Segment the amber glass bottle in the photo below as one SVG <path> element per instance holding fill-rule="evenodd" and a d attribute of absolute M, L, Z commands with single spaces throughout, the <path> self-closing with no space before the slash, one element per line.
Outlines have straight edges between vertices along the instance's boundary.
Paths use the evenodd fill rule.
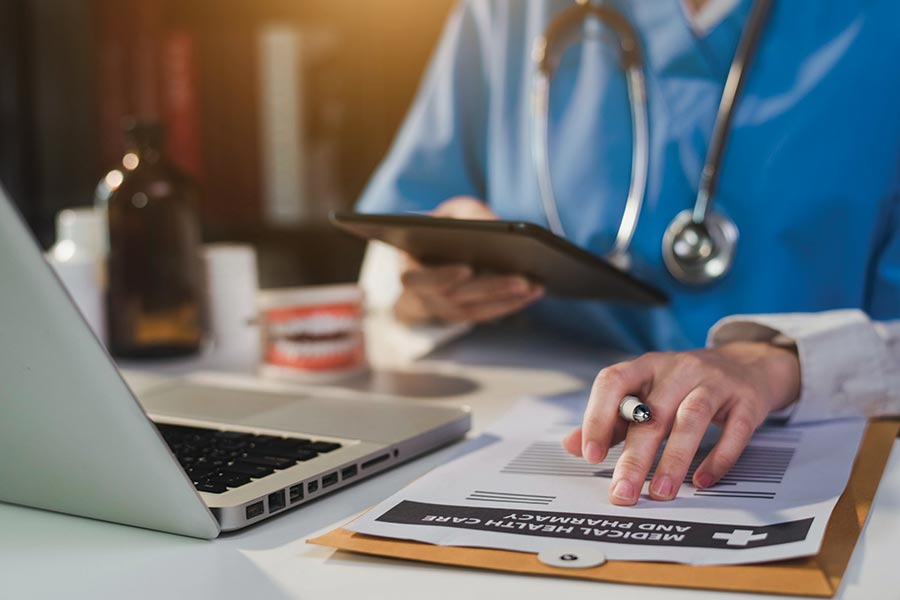
<path fill-rule="evenodd" d="M 203 339 L 203 282 L 200 254 L 201 241 L 196 211 L 199 189 L 194 181 L 167 161 L 162 154 L 163 131 L 159 124 L 139 121 L 129 123 L 126 127 L 129 143 L 118 184 L 108 197 L 109 248 L 108 263 L 108 327 L 109 349 L 114 356 L 129 358 L 156 358 L 182 356 L 199 352 Z"/>

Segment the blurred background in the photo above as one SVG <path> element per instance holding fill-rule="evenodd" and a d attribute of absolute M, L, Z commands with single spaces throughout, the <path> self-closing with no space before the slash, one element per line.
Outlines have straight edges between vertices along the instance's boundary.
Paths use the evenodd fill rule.
<path fill-rule="evenodd" d="M 255 244 L 259 253 L 261 286 L 267 287 L 355 280 L 364 245 L 332 229 L 326 222 L 328 211 L 351 207 L 384 154 L 409 106 L 453 0 L 125 0 L 0 0 L 0 180 L 45 248 L 54 242 L 54 218 L 61 209 L 93 205 L 96 188 L 103 175 L 120 164 L 126 147 L 121 123 L 129 116 L 161 121 L 167 133 L 166 153 L 173 162 L 198 180 L 205 192 L 199 211 L 205 241 L 241 241 Z"/>

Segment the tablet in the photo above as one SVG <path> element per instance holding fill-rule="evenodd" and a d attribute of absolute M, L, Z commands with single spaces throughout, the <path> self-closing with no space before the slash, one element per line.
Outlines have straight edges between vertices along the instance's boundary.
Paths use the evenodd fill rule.
<path fill-rule="evenodd" d="M 424 264 L 468 264 L 478 271 L 519 274 L 543 285 L 548 295 L 572 298 L 595 299 L 616 303 L 655 306 L 667 304 L 668 299 L 665 293 L 536 224 L 525 222 L 450 219 L 419 215 L 364 214 L 347 212 L 331 214 L 331 221 L 345 231 L 368 240 L 379 240 L 405 251 Z"/>

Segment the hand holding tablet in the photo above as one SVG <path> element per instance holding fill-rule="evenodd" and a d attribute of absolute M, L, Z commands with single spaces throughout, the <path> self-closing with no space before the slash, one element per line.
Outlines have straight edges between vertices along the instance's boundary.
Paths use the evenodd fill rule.
<path fill-rule="evenodd" d="M 394 306 L 395 315 L 404 322 L 415 323 L 437 319 L 447 322 L 482 322 L 494 320 L 518 312 L 544 295 L 543 287 L 519 275 L 509 274 L 476 273 L 470 265 L 462 264 L 424 265 L 406 253 L 401 273 L 403 292 Z M 448 200 L 437 207 L 432 216 L 444 218 L 497 221 L 497 217 L 484 203 L 472 197 L 456 197 Z"/>
<path fill-rule="evenodd" d="M 382 241 L 403 250 L 431 272 L 435 267 L 450 266 L 461 270 L 455 275 L 464 279 L 468 275 L 462 266 L 470 266 L 472 276 L 500 277 L 493 284 L 513 289 L 524 281 L 542 286 L 548 296 L 603 300 L 608 302 L 649 306 L 665 305 L 668 300 L 663 292 L 602 259 L 534 224 L 522 222 L 491 220 L 464 219 L 416 215 L 367 215 L 352 213 L 332 214 L 332 221 L 338 226 L 362 238 Z M 488 209 L 476 201 L 468 199 L 454 199 L 448 202 L 478 204 L 489 214 Z"/>

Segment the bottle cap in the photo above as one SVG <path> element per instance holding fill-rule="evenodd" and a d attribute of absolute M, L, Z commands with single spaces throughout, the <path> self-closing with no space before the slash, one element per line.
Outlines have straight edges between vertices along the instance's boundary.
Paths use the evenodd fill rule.
<path fill-rule="evenodd" d="M 123 126 L 127 139 L 135 146 L 139 148 L 147 148 L 158 149 L 162 146 L 164 139 L 164 129 L 162 124 L 156 121 L 130 117 L 125 119 Z"/>

